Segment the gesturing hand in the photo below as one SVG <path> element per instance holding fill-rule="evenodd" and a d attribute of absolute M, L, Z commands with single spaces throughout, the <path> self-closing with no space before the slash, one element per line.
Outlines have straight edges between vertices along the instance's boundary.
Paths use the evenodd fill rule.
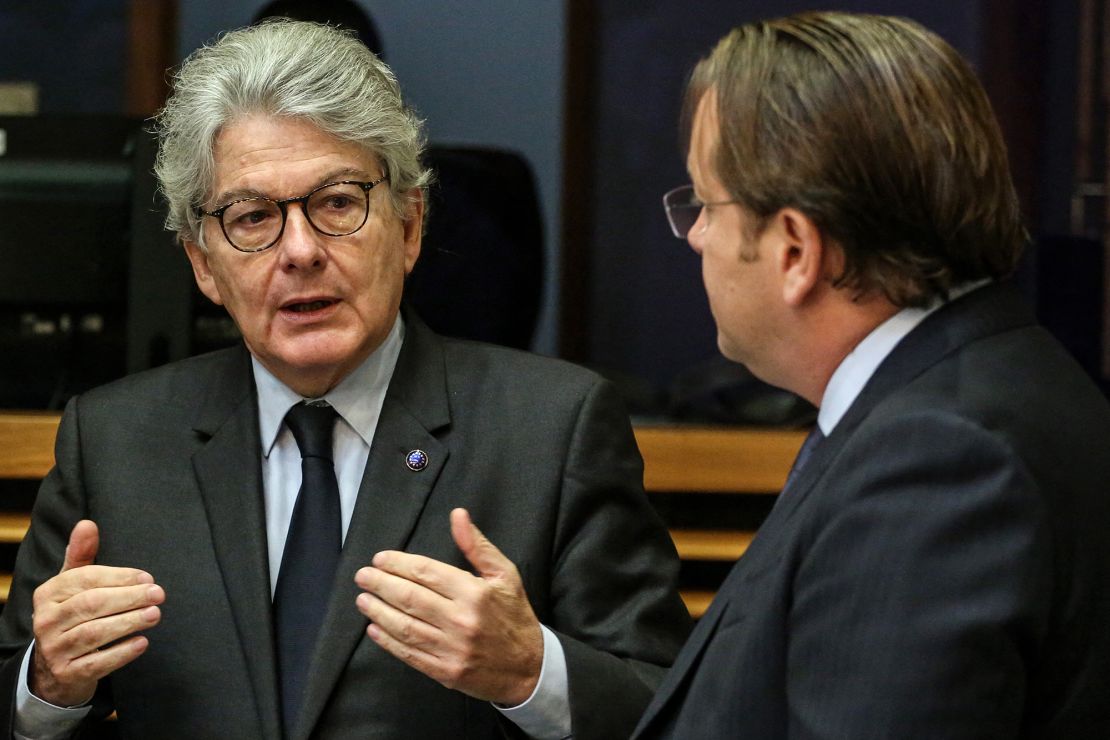
<path fill-rule="evenodd" d="M 57 706 L 76 706 L 90 700 L 100 679 L 133 660 L 144 652 L 149 644 L 147 638 L 133 633 L 154 626 L 161 619 L 159 605 L 166 595 L 147 572 L 135 569 L 93 565 L 99 545 L 98 529 L 94 521 L 82 520 L 75 525 L 70 537 L 61 571 L 36 589 L 33 598 L 33 630 L 35 643 L 29 678 L 31 692 L 41 699 Z"/>
<path fill-rule="evenodd" d="M 543 639 L 539 623 L 526 596 L 517 568 L 473 524 L 466 509 L 454 509 L 450 518 L 452 538 L 477 572 L 478 576 L 430 558 L 396 551 L 378 552 L 370 565 L 357 571 L 355 581 L 365 592 L 356 599 L 359 610 L 372 621 L 366 632 L 376 643 L 396 657 L 444 685 L 474 697 L 512 706 L 527 700 L 538 682 L 543 656 Z"/>

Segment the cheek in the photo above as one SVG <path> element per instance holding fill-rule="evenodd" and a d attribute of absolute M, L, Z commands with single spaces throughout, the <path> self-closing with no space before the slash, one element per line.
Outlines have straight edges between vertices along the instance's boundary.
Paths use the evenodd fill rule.
<path fill-rule="evenodd" d="M 736 255 L 706 253 L 703 257 L 703 282 L 710 302 L 714 309 L 730 313 L 742 305 L 745 300 L 749 298 L 752 286 L 742 284 L 740 271 L 736 262 Z"/>
<path fill-rule="evenodd" d="M 225 268 L 213 271 L 213 280 L 226 308 L 235 315 L 237 322 L 248 317 L 252 307 L 257 311 L 259 307 L 265 305 L 265 277 L 260 271 L 252 270 L 244 270 L 232 274 Z"/>
<path fill-rule="evenodd" d="M 400 285 L 411 268 L 410 263 L 401 234 L 399 225 L 393 225 L 395 232 L 384 234 L 378 239 L 369 244 L 360 245 L 357 251 L 349 254 L 349 269 L 357 271 L 362 275 L 364 280 L 369 280 L 377 290 L 384 291 L 395 282 Z"/>
<path fill-rule="evenodd" d="M 701 252 L 701 261 L 703 281 L 707 288 L 711 285 L 715 286 L 719 285 L 723 276 L 722 271 L 724 267 L 718 254 L 713 249 L 706 249 Z"/>

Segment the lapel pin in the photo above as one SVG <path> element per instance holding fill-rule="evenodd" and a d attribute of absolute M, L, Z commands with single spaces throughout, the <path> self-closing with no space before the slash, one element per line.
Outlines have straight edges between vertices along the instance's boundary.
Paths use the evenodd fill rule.
<path fill-rule="evenodd" d="M 426 468 L 428 463 L 428 456 L 423 450 L 415 449 L 407 454 L 405 459 L 406 465 L 411 471 L 418 472 Z"/>

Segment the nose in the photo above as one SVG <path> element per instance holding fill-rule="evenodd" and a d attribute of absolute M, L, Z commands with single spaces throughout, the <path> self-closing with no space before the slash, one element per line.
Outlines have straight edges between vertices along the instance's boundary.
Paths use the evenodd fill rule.
<path fill-rule="evenodd" d="M 280 251 L 284 271 L 315 269 L 323 267 L 327 260 L 327 251 L 323 242 L 324 237 L 309 223 L 301 203 L 294 202 L 287 205 L 285 227 L 277 247 Z"/>
<path fill-rule="evenodd" d="M 702 208 L 699 212 L 696 220 L 687 233 L 686 238 L 691 249 L 700 256 L 703 251 L 704 240 L 706 231 L 706 224 L 704 220 L 706 217 L 706 209 Z"/>

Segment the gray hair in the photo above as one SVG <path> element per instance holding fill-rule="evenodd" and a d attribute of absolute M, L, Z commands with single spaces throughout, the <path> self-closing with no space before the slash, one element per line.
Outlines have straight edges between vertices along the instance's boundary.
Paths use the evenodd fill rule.
<path fill-rule="evenodd" d="M 154 170 L 169 206 L 166 227 L 203 247 L 201 221 L 195 210 L 210 196 L 214 181 L 213 143 L 223 127 L 246 116 L 257 113 L 303 119 L 340 140 L 358 143 L 379 159 L 389 179 L 393 205 L 403 219 L 414 187 L 424 193 L 432 175 L 420 162 L 425 143 L 422 121 L 404 103 L 393 71 L 352 35 L 323 24 L 278 19 L 228 33 L 189 55 L 175 75 L 172 95 L 154 120 L 160 144 Z"/>

